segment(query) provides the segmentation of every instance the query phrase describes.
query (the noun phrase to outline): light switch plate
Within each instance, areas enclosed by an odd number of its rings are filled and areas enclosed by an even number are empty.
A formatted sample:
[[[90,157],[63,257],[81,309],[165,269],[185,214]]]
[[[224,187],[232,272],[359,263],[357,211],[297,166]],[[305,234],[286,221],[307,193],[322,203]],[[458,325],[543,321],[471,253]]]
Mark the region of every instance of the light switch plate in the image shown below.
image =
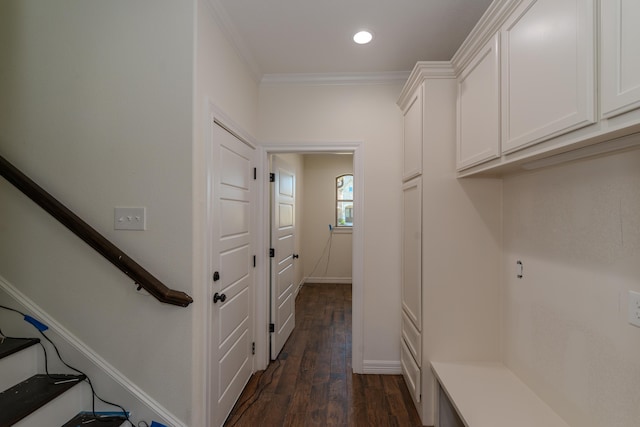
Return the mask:
[[[640,327],[640,292],[629,291],[628,306],[628,320],[630,324]]]
[[[117,230],[146,230],[146,209],[143,207],[116,207],[114,210],[114,228]]]

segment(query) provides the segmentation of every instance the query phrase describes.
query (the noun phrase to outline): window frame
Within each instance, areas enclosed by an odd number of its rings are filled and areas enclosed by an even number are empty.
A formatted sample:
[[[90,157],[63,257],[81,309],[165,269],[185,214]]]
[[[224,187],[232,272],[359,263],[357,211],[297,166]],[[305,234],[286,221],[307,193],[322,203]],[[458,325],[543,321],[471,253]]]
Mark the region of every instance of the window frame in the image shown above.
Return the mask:
[[[336,229],[352,229],[353,225],[353,214],[352,212],[351,219],[352,217],[351,225],[340,225],[339,222],[338,211],[339,213],[339,203],[351,202],[351,211],[353,212],[353,207],[354,201],[353,197],[350,199],[340,199],[338,192],[338,183],[340,179],[344,179],[346,177],[351,177],[351,181],[353,186],[354,177],[354,173],[347,173],[339,175],[335,179],[335,220],[334,224]],[[353,190],[352,193],[353,196]]]

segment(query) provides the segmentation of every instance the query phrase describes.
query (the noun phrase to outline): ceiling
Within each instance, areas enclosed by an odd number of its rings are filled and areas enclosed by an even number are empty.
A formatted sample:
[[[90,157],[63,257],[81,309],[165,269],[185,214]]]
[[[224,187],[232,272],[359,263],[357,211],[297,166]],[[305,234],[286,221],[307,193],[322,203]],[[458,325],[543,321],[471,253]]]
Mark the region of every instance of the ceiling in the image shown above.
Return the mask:
[[[210,0],[225,30],[259,79],[264,75],[296,74],[387,73],[410,71],[417,61],[449,60],[487,8],[492,0],[228,0]],[[361,29],[369,29],[375,36],[369,45],[356,45],[351,36]]]

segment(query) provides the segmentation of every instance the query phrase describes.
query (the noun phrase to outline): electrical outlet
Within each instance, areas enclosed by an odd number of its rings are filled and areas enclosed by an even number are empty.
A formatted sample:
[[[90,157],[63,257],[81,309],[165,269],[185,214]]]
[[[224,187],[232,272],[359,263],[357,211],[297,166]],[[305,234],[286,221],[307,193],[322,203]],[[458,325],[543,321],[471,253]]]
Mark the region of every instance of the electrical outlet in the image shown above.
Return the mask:
[[[630,324],[640,327],[640,292],[629,291],[628,308],[628,320]]]
[[[117,230],[146,230],[146,209],[142,207],[127,208],[117,207],[114,210],[114,228]]]

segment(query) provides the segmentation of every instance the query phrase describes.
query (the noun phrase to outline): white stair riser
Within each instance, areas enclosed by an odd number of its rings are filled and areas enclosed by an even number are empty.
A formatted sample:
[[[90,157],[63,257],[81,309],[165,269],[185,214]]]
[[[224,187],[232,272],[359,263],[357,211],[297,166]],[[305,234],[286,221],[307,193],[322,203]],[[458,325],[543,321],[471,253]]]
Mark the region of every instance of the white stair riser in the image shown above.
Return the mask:
[[[0,359],[0,391],[3,391],[17,384],[38,373],[38,361],[40,345],[34,345],[30,347],[22,350],[7,357]]]
[[[13,427],[33,427],[56,426],[62,426],[85,408],[91,408],[91,393],[89,385],[85,382],[82,382],[67,391],[33,413],[14,425]]]

